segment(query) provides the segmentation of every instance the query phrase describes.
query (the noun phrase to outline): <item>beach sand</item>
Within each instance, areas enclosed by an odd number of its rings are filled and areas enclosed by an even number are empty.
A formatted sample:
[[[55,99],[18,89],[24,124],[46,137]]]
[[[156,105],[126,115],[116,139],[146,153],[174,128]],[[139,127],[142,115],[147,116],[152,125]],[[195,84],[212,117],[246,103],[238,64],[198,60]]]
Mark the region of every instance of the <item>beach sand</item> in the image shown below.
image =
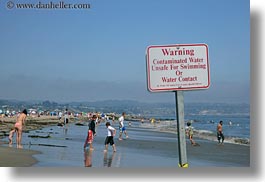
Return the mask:
[[[33,156],[34,154],[38,154],[40,152],[30,150],[20,149],[8,147],[0,147],[0,167],[29,167],[38,162]]]

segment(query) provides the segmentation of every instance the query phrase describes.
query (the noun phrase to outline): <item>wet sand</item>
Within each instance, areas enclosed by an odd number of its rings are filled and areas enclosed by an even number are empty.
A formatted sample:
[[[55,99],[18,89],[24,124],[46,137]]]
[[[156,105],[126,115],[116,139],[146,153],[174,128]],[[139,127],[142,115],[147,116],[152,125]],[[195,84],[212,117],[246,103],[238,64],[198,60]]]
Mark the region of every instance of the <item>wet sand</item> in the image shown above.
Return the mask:
[[[249,146],[234,144],[225,143],[224,145],[218,145],[217,142],[211,141],[195,138],[195,141],[201,145],[199,146],[194,146],[190,145],[188,139],[186,144],[187,152],[187,159],[190,167],[204,166],[205,167],[213,166],[220,167],[250,167],[250,148]],[[174,139],[177,136],[171,133],[166,133],[142,130],[142,135],[148,134],[150,136],[154,136],[158,137],[157,142],[156,140],[142,139],[141,138],[135,139],[130,139],[118,143],[119,146],[133,149],[137,149],[137,152],[146,154],[154,156],[161,156],[169,159],[174,160],[176,167],[178,163],[178,143],[176,139]],[[166,140],[159,140],[162,138],[166,138]],[[152,165],[159,167],[159,164]],[[137,132],[141,135],[141,133]]]
[[[33,165],[38,162],[33,156],[34,155],[39,153],[40,152],[29,150],[12,148],[8,147],[0,147],[0,167],[29,167]]]

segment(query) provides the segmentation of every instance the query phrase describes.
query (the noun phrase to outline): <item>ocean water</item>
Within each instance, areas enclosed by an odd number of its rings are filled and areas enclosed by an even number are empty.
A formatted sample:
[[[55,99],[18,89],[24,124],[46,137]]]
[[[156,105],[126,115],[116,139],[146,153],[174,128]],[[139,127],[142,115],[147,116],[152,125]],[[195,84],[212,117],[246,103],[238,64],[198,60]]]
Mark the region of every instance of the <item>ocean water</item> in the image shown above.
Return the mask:
[[[226,142],[232,143],[245,144],[250,144],[250,108],[249,104],[186,104],[184,112],[184,119],[187,124],[188,121],[192,123],[192,126],[195,132],[195,137],[211,140],[216,140],[216,131],[217,125],[222,119],[223,123],[223,134],[224,132]],[[159,114],[161,115],[150,115],[147,117],[154,118],[162,123],[166,123],[166,127],[171,128],[176,128],[177,123],[175,114],[173,115],[165,115]]]

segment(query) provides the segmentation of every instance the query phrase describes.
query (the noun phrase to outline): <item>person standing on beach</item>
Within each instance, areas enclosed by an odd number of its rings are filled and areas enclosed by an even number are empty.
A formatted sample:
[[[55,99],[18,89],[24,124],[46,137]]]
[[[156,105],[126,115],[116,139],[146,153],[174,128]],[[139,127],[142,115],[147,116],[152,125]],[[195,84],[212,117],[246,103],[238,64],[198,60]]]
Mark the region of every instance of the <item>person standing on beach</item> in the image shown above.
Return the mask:
[[[124,125],[124,119],[126,114],[124,113],[126,112],[123,112],[121,117],[119,119],[119,129],[120,133],[119,136],[119,140],[122,140],[122,134],[123,132],[126,136],[127,139],[128,137],[128,135],[126,129]]]
[[[191,145],[195,146],[196,144],[194,140],[193,139],[193,127],[191,126],[191,122],[187,122],[187,127],[186,131],[187,135],[188,136],[191,143]]]
[[[16,138],[17,148],[22,148],[21,142],[22,140],[22,136],[23,126],[25,123],[25,122],[27,115],[27,111],[25,108],[18,116],[15,124],[13,129],[10,131],[9,136],[9,145],[12,145],[13,136],[15,132],[17,133]]]
[[[113,152],[116,152],[116,147],[114,143],[114,137],[116,134],[116,129],[111,126],[110,123],[111,122],[106,122],[107,132],[107,136],[105,140],[105,148],[104,152],[107,152],[108,150],[108,144],[110,144],[112,146],[113,150]]]
[[[113,113],[112,118],[112,124],[115,124],[115,115]]]
[[[66,109],[64,113],[64,126],[68,126],[67,125],[69,121],[69,116],[68,109]]]
[[[217,126],[217,134],[218,144],[223,144],[224,140],[223,129],[222,130],[223,121],[220,121]],[[222,139],[222,142],[219,141]]]
[[[89,145],[90,150],[94,150],[93,145],[92,145],[95,134],[96,134],[95,129],[95,121],[97,117],[98,116],[94,115],[93,114],[92,119],[89,124],[89,128],[86,140],[84,144],[84,147],[85,149],[88,143]]]
[[[59,116],[59,120],[61,120],[62,116],[62,112],[60,111],[58,115]]]

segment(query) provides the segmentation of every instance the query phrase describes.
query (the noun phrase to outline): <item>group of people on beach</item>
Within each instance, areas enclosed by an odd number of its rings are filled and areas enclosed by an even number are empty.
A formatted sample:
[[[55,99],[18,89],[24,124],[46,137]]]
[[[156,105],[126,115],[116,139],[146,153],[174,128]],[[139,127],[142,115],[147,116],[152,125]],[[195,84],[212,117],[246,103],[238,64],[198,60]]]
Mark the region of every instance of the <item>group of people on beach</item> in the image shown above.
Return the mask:
[[[59,111],[58,116],[60,122],[63,117],[63,123],[59,122],[61,123],[58,123],[58,126],[62,126],[67,127],[67,126],[69,122],[70,113],[69,112],[67,108],[66,108],[64,112],[64,113],[60,112]]]
[[[93,144],[94,136],[96,136],[96,125],[97,125],[101,122],[98,122],[98,117],[97,115],[93,115],[88,125],[88,131],[86,139],[84,145],[84,150],[89,144],[89,151],[85,150],[85,158],[84,163],[85,161],[85,167],[92,167],[92,153],[94,149]],[[108,120],[105,125],[107,129],[107,136],[106,136],[104,144],[105,144],[104,153],[104,167],[106,163],[109,168],[111,165],[111,163],[114,156],[114,153],[116,153],[116,146],[114,141],[114,137],[116,134],[116,129],[113,127],[112,127],[110,122]],[[123,133],[127,136],[125,137],[128,138],[128,135],[124,124],[125,112],[123,112],[121,118],[120,116],[118,120],[119,122],[119,140],[122,140],[122,135]],[[107,157],[107,153],[109,144],[111,146],[112,146],[113,151],[112,158],[108,160]],[[112,120],[113,122],[115,121],[113,120]]]
[[[21,143],[22,139],[22,135],[23,125],[25,125],[25,121],[27,116],[27,111],[25,108],[17,117],[16,122],[12,128],[11,129],[9,135],[9,146],[12,146],[13,142],[13,137],[16,132],[16,140],[17,148],[22,148],[22,144]],[[93,115],[88,125],[88,130],[87,137],[84,144],[84,149],[88,144],[91,151],[92,149],[93,151],[93,143],[94,137],[96,134],[96,125],[100,122],[97,122],[98,118],[97,115]],[[108,152],[108,145],[112,146],[114,152],[116,152],[116,148],[114,140],[114,136],[116,135],[116,128],[112,127],[110,122],[108,121],[106,122],[107,134],[104,144],[105,144],[105,148],[104,152]],[[120,116],[118,120],[119,122],[119,140],[122,140],[122,134],[124,133],[127,139],[128,135],[124,123],[125,116],[125,112],[123,112],[121,116]],[[191,126],[191,122],[187,122],[187,124],[186,133],[190,141],[191,145],[195,146],[199,146],[199,144],[194,141],[193,136],[193,127]],[[220,121],[217,126],[217,136],[218,144],[223,144],[224,142],[224,137],[222,125],[223,125],[223,121]],[[69,116],[67,108],[64,113],[64,126],[68,126],[67,125],[69,121]]]
[[[199,146],[199,144],[194,141],[193,136],[193,127],[191,126],[191,122],[187,122],[186,134],[188,137],[192,146]],[[217,136],[218,144],[223,144],[224,142],[224,137],[222,125],[223,125],[223,121],[222,120],[220,121],[219,122],[217,126]]]
[[[96,124],[97,116],[95,115],[93,115],[91,120],[88,125],[88,132],[87,137],[84,144],[84,148],[86,148],[88,144],[89,145],[89,149],[92,150],[94,150],[93,145],[94,136],[96,135]],[[113,150],[113,152],[116,152],[116,146],[114,141],[114,137],[116,134],[116,129],[113,127],[111,125],[109,121],[107,121],[105,125],[106,125],[107,131],[107,135],[104,142],[105,146],[104,152],[106,152],[108,151],[108,147],[109,145],[112,146]],[[119,120],[119,140],[122,140],[122,135],[123,133],[127,136],[125,137],[128,138],[128,136],[125,125],[124,124],[125,112],[123,112],[121,116],[118,120]]]
[[[26,109],[23,110],[23,111],[19,113],[17,117],[16,122],[9,132],[9,146],[11,147],[13,143],[13,138],[16,133],[16,140],[17,148],[22,148],[22,137],[23,125],[25,125],[25,121],[28,114]],[[93,150],[93,145],[92,145],[94,137],[96,134],[96,124],[100,124],[97,121],[98,117],[95,115],[93,115],[91,121],[90,121],[88,126],[89,126],[87,137],[85,141],[84,148],[89,144],[90,151],[91,150]],[[111,126],[110,121],[106,122],[107,134],[105,141],[105,148],[104,152],[108,150],[108,146],[109,144],[113,147],[113,151],[116,152],[116,147],[114,141],[114,137],[116,134],[116,130],[115,128]],[[119,132],[120,130],[119,136],[119,140],[122,140],[122,134],[124,133],[128,139],[128,135],[124,124],[125,112],[123,112],[121,117],[119,117]],[[69,122],[69,114],[67,108],[64,113],[64,121],[63,126],[66,127]],[[63,115],[59,115],[62,116],[58,119],[61,119]]]

